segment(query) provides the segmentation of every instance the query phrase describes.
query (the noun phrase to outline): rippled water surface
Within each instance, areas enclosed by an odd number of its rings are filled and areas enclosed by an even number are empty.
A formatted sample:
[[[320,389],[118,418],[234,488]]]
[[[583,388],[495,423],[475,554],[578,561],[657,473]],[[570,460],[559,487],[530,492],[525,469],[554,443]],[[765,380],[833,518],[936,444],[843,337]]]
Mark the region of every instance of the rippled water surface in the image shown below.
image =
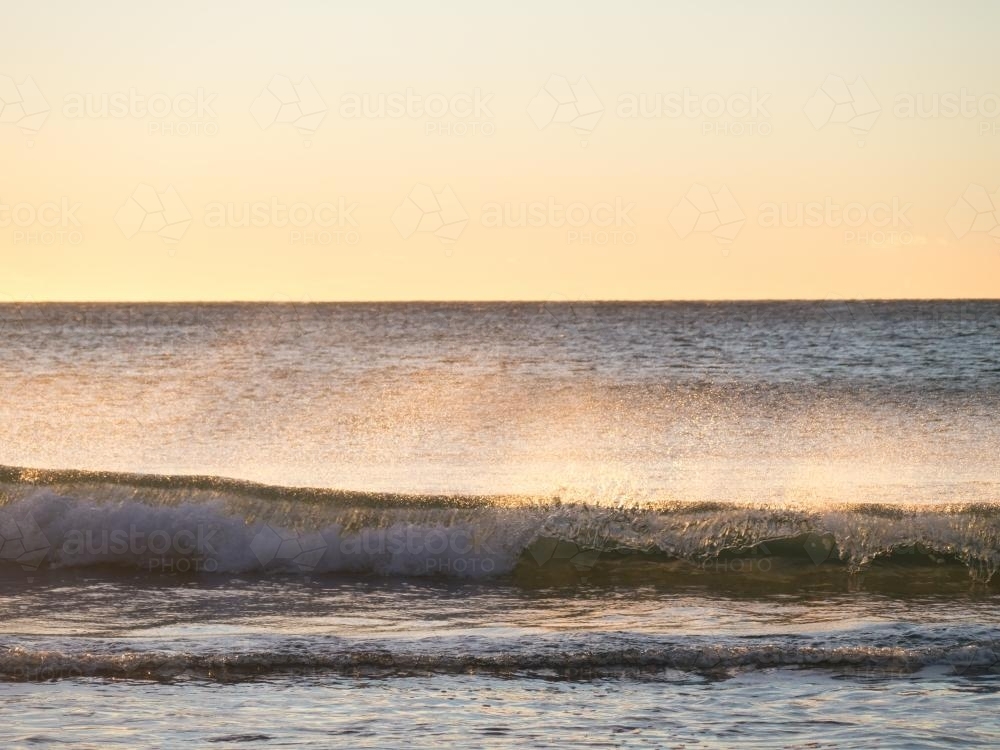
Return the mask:
[[[715,304],[323,305],[0,305],[0,694],[5,710],[3,747],[355,746],[990,747],[1000,743],[1000,303],[814,303]]]
[[[363,490],[503,493],[569,490],[591,499],[663,495],[685,499],[751,500],[944,501],[997,499],[1000,302],[823,303],[383,305],[51,305],[3,307],[0,421],[4,426],[2,463],[25,466],[234,476],[283,485],[310,485]]]

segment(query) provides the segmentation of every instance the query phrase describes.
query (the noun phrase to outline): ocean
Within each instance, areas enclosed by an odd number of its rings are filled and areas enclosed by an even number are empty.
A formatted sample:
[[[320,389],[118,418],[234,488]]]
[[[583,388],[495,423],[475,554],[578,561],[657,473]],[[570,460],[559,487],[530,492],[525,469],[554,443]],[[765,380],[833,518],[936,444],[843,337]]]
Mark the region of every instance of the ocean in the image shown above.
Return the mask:
[[[9,304],[0,306],[0,691],[5,709],[0,745],[7,747],[442,747],[996,747],[1000,732],[1000,301],[723,303]]]

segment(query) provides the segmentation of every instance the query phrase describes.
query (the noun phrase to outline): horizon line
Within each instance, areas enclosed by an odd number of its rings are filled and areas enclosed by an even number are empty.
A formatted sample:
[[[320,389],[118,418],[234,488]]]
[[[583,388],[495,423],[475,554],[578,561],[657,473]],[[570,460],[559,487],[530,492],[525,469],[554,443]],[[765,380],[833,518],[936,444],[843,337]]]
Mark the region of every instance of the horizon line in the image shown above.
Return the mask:
[[[161,300],[107,299],[0,300],[0,307],[19,305],[172,305],[194,304],[207,305],[269,304],[310,305],[393,304],[404,305],[427,304],[655,304],[680,303],[776,303],[829,302],[1000,302],[999,297],[833,297],[799,298],[793,297],[771,298],[641,298],[631,299],[611,298],[543,299],[539,298],[509,299],[361,299],[346,300],[342,299],[317,300],[295,299],[196,299]]]

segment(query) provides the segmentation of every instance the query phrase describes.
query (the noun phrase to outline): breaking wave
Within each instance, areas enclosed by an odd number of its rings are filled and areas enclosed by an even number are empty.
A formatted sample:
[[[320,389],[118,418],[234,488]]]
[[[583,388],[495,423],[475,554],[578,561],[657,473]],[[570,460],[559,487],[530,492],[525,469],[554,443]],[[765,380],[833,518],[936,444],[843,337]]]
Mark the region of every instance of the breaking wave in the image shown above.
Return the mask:
[[[264,572],[343,573],[420,576],[555,578],[566,575],[617,575],[641,583],[657,576],[683,576],[750,572],[766,577],[796,569],[799,573],[850,575],[872,572],[884,563],[937,571],[965,568],[975,581],[989,582],[1000,565],[1000,504],[774,506],[721,503],[649,502],[617,504],[566,502],[555,496],[405,495],[272,486],[225,478],[0,468],[0,567],[10,570],[118,566],[155,573],[203,574]]]
[[[909,674],[928,668],[941,668],[947,673],[970,676],[1000,673],[1000,642],[983,634],[944,641],[914,637],[909,644],[873,642],[843,644],[820,640],[807,642],[797,639],[718,641],[691,639],[672,642],[591,638],[557,642],[530,642],[503,649],[472,650],[450,647],[424,651],[384,644],[281,645],[262,650],[204,649],[196,651],[148,651],[88,644],[84,650],[41,649],[28,644],[0,647],[0,681],[27,681],[82,678],[119,678],[145,680],[205,679],[222,682],[285,676],[307,677],[334,674],[357,676],[410,676],[420,674],[471,674],[498,673],[579,679],[611,677],[645,678],[670,677],[672,673],[698,673],[719,676],[752,669],[791,668],[829,669],[860,676],[887,677]]]

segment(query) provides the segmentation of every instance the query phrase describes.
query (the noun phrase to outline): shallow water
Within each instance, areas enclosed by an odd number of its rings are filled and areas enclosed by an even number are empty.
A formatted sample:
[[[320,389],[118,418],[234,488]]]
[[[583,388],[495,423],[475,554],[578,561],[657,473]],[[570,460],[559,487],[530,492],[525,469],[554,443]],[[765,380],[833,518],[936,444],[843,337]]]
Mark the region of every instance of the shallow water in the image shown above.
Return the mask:
[[[92,570],[88,573],[50,571],[9,587],[0,615],[6,635],[0,670],[7,714],[18,718],[0,731],[6,746],[35,746],[57,741],[87,747],[216,743],[220,746],[431,746],[454,743],[477,747],[512,746],[849,747],[872,743],[913,747],[994,747],[1000,732],[995,717],[1000,700],[1000,629],[995,623],[1000,596],[980,589],[950,596],[893,596],[825,588],[764,596],[691,586],[609,587],[591,583],[534,588],[509,582],[461,583],[439,579],[253,577],[177,579]]]
[[[768,670],[721,681],[682,675],[656,680],[599,679],[583,681],[490,677],[444,676],[383,679],[281,679],[234,685],[186,683],[148,686],[127,681],[73,681],[50,684],[18,684],[5,689],[5,706],[19,717],[17,731],[4,730],[8,746],[43,746],[60,740],[82,748],[141,745],[231,747],[442,747],[644,747],[693,748],[729,747],[774,748],[818,748],[871,746],[928,748],[996,746],[996,728],[987,718],[997,707],[997,684],[981,680],[929,674],[900,679],[843,679],[826,674]]]

